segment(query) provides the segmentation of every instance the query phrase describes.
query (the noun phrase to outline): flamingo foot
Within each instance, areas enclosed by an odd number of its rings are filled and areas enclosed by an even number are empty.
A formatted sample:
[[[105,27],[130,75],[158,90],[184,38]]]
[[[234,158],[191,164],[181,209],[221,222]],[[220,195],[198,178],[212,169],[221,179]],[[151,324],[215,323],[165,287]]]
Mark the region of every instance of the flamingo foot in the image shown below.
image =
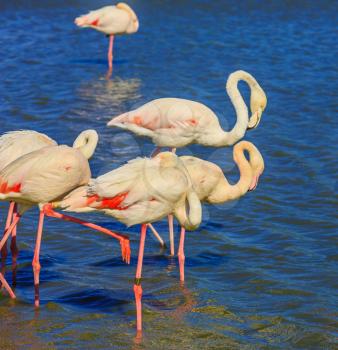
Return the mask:
[[[128,264],[130,264],[131,249],[130,248],[130,242],[129,238],[122,238],[120,242],[121,248],[122,260]]]

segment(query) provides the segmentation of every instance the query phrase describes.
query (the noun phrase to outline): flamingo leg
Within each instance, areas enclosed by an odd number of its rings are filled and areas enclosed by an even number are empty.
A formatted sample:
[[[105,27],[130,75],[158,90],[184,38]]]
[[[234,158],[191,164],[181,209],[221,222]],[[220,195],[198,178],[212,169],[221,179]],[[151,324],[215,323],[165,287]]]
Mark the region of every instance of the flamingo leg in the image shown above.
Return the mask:
[[[13,269],[15,269],[17,264],[17,258],[19,251],[17,247],[16,240],[17,230],[17,226],[15,226],[12,232],[12,235],[10,247],[12,256],[12,259]],[[17,213],[17,204],[14,205],[14,209],[13,211],[15,216]]]
[[[168,217],[169,232],[170,246],[170,255],[174,256],[175,252],[174,241],[174,218],[172,214],[168,215]]]
[[[184,248],[185,232],[185,228],[183,227],[181,227],[181,232],[179,246],[178,252],[178,256],[180,272],[180,281],[183,282],[184,282],[185,278],[184,273],[184,267],[185,261]]]
[[[40,300],[39,295],[39,279],[41,267],[39,259],[40,253],[42,235],[44,218],[45,214],[44,214],[43,210],[40,211],[38,229],[35,248],[34,253],[34,255],[32,263],[34,275],[35,298],[35,307],[39,307]]]
[[[154,227],[151,223],[148,223],[148,227],[149,227],[156,238],[157,238],[163,248],[165,245],[165,244],[162,238]]]
[[[161,152],[161,147],[156,147],[152,153],[151,153],[150,157],[153,158]]]
[[[13,230],[18,223],[20,219],[20,215],[17,213],[13,216],[13,220],[11,224],[5,232],[0,242],[0,250],[1,250],[3,246],[4,246]],[[9,294],[11,298],[15,298],[15,295],[13,291],[8,284],[4,277],[3,273],[1,271],[0,276],[0,281],[2,285],[7,291]]]
[[[108,63],[109,71],[111,74],[113,67],[113,47],[114,39],[114,35],[110,35],[109,37],[109,41],[108,56]]]
[[[168,216],[169,233],[170,247],[170,255],[173,256],[174,256],[175,252],[174,241],[174,219],[172,214],[171,214],[169,215]],[[175,154],[176,152],[176,148],[170,148],[170,151]]]
[[[136,304],[137,320],[137,331],[140,332],[142,331],[142,289],[141,282],[142,268],[143,262],[144,248],[147,228],[147,224],[142,224],[141,229],[141,235],[140,240],[139,251],[137,267],[134,286],[134,292]]]
[[[122,258],[128,265],[130,262],[130,257],[131,253],[130,246],[129,237],[114,232],[98,225],[84,221],[74,217],[59,213],[53,210],[51,205],[47,203],[43,208],[45,215],[67,221],[74,222],[95,230],[106,234],[110,236],[119,240],[121,247]]]
[[[8,213],[6,221],[4,234],[6,233],[11,223],[15,204],[14,202],[10,202]],[[7,245],[7,239],[1,249],[1,255],[2,265],[4,265],[8,254]]]

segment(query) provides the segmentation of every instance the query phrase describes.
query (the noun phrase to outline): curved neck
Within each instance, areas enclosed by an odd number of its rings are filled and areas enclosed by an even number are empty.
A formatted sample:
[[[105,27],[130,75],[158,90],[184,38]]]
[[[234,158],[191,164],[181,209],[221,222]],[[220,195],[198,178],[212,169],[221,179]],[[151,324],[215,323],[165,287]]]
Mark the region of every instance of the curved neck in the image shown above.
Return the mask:
[[[200,225],[202,218],[202,209],[200,201],[196,193],[192,190],[190,190],[187,195],[187,197],[184,202],[177,206],[174,211],[174,214],[181,226],[188,230],[194,230]],[[189,212],[187,214],[187,207],[189,208]]]
[[[236,123],[232,130],[227,132],[223,131],[220,132],[218,143],[216,140],[217,145],[222,146],[229,146],[234,144],[242,138],[243,138],[248,127],[249,120],[248,109],[242,96],[238,88],[238,82],[241,80],[245,81],[250,87],[250,91],[251,95],[254,89],[258,87],[258,84],[254,77],[244,71],[240,70],[230,74],[230,75],[227,81],[226,88],[227,93],[234,107],[236,113],[237,119]]]
[[[239,198],[245,194],[249,189],[252,182],[254,176],[251,165],[244,155],[244,151],[248,151],[250,159],[253,155],[254,151],[253,145],[246,141],[242,141],[235,146],[233,153],[233,158],[235,162],[239,169],[240,174],[240,178],[237,183],[233,185],[229,184],[225,177],[222,178],[211,194],[208,198],[208,202],[213,203],[223,203],[227,201],[232,200]]]
[[[90,159],[94,153],[98,142],[98,135],[96,131],[94,130],[87,130],[80,133],[80,134],[75,140],[73,144],[73,148],[75,148],[79,149],[84,156],[88,159]]]

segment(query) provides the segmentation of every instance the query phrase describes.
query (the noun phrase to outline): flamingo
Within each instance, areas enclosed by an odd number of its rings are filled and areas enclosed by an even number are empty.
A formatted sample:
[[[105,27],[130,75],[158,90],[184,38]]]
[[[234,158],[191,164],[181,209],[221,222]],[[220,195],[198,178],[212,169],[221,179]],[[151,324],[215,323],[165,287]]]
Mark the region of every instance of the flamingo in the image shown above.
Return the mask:
[[[263,90],[253,76],[245,71],[240,70],[232,73],[227,79],[226,90],[234,106],[237,116],[237,120],[235,125],[231,131],[224,131],[221,127],[218,119],[215,113],[209,108],[203,104],[190,100],[175,98],[162,98],[151,101],[136,109],[113,118],[107,125],[111,127],[117,127],[128,130],[140,136],[150,137],[157,148],[153,154],[159,152],[161,147],[169,147],[174,151],[179,147],[183,147],[193,143],[209,146],[217,147],[230,146],[234,144],[243,137],[247,129],[252,129],[257,127],[267,104],[267,99]],[[247,106],[238,89],[238,82],[243,79],[249,86],[251,91],[250,106],[252,115],[249,119]],[[169,225],[170,247],[171,255],[174,255],[173,216],[168,216]]]
[[[11,131],[0,136],[0,171],[6,167],[10,163],[24,155],[39,149],[50,146],[56,146],[57,142],[46,135],[33,130],[19,130],[17,131]],[[98,135],[95,130],[87,130],[80,133],[73,143],[73,148],[79,148],[90,140],[94,143],[97,142]],[[16,243],[16,226],[12,232],[11,249],[13,265],[16,265],[16,261],[18,253],[18,249]],[[13,212],[16,211],[16,207],[15,202],[11,201],[10,204],[6,222],[5,231],[7,230],[11,222]],[[2,248],[1,253],[3,265],[7,255],[7,243]]]
[[[239,169],[240,174],[240,178],[236,184],[232,185],[228,182],[221,168],[214,163],[191,156],[181,156],[180,158],[188,172],[194,189],[201,202],[213,204],[220,204],[237,199],[244,195],[249,191],[256,189],[260,175],[264,172],[264,161],[262,155],[252,142],[242,141],[234,146],[233,153],[233,158]],[[184,260],[185,262],[184,250],[185,230],[182,226],[181,231],[178,253],[178,257],[180,270],[180,280],[184,283]],[[246,150],[249,154],[249,162],[246,158],[244,154]]]
[[[145,240],[148,224],[161,219],[172,212],[183,227],[189,230],[195,229],[201,223],[201,204],[191,185],[190,179],[182,163],[176,155],[170,152],[163,152],[152,158],[138,158],[130,161],[125,165],[101,176],[91,181],[88,185],[77,188],[62,200],[51,204],[53,208],[59,208],[66,211],[81,212],[101,211],[129,226],[142,223],[138,260],[134,288],[137,316],[137,331],[142,331],[142,307],[141,302],[142,296],[141,277]],[[189,214],[186,213],[186,205],[189,205]]]
[[[125,3],[121,2],[113,6],[106,6],[97,10],[91,11],[87,14],[76,18],[74,23],[78,26],[83,28],[88,27],[92,28],[107,35],[109,37],[108,60],[109,72],[112,73],[113,61],[113,50],[114,36],[118,34],[131,34],[137,32],[139,27],[139,21],[134,11]]]
[[[46,147],[27,154],[19,158],[12,162],[0,172],[0,200],[13,201],[18,204],[18,210],[14,213],[12,223],[6,231],[0,243],[0,249],[2,248],[12,231],[18,223],[22,215],[30,208],[35,205],[39,205],[40,213],[36,243],[32,265],[33,266],[35,290],[35,306],[39,306],[39,276],[41,267],[39,260],[41,242],[44,216],[52,216],[84,225],[107,234],[119,240],[121,245],[122,257],[129,264],[130,256],[129,239],[122,235],[117,234],[99,226],[78,219],[63,215],[61,216],[54,215],[48,209],[47,203],[61,198],[77,187],[88,183],[91,175],[88,160],[94,153],[98,140],[97,133],[92,130],[89,134],[95,137],[87,137],[86,142],[79,140],[76,143],[77,149],[63,145]],[[0,280],[5,287],[12,298],[15,298],[15,295],[0,272]]]

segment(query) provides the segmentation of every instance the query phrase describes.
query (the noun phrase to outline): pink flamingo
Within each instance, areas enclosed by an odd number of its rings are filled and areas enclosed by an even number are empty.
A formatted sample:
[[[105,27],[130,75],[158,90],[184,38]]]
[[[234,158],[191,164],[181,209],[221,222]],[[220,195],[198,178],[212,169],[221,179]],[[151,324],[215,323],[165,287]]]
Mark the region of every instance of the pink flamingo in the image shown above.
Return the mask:
[[[114,6],[106,6],[97,10],[91,11],[88,14],[75,18],[75,24],[80,27],[90,27],[109,36],[108,60],[109,72],[111,73],[113,65],[113,48],[114,36],[117,34],[131,34],[137,32],[139,27],[139,22],[135,13],[130,6],[122,2]]]
[[[40,265],[39,258],[42,235],[44,216],[51,216],[78,223],[102,232],[107,234],[119,240],[121,245],[122,257],[129,264],[130,256],[129,239],[122,235],[117,234],[99,226],[71,217],[55,213],[49,208],[48,203],[63,197],[72,190],[89,182],[91,174],[88,162],[88,160],[94,153],[98,140],[96,131],[92,131],[90,135],[96,135],[96,137],[88,137],[87,141],[77,148],[73,148],[66,146],[52,146],[43,148],[25,155],[15,160],[0,172],[0,200],[13,201],[18,204],[18,210],[14,213],[12,223],[6,231],[0,243],[0,249],[2,248],[12,231],[16,226],[24,212],[33,206],[38,205],[40,209],[40,213],[36,244],[32,266],[33,264],[35,291],[35,305],[39,307],[39,283]],[[8,285],[1,273],[0,280],[7,290],[13,299],[15,295]]]
[[[190,179],[182,163],[174,153],[164,151],[153,158],[138,158],[129,162],[125,165],[93,180],[88,185],[76,189],[61,201],[52,203],[53,208],[60,208],[67,211],[81,212],[102,211],[129,226],[142,223],[138,260],[134,287],[137,315],[137,330],[142,331],[142,309],[141,302],[142,296],[141,277],[145,240],[148,223],[159,220],[171,213],[173,213],[183,227],[189,230],[195,229],[201,223],[201,204],[191,185]],[[189,214],[185,213],[187,204],[189,208]]]
[[[32,130],[19,130],[5,133],[0,138],[0,171],[6,167],[10,163],[24,155],[42,148],[50,146],[56,146],[58,143],[46,135]],[[91,140],[91,144],[97,142],[98,136],[94,130],[87,130],[82,132],[81,132],[74,142],[72,147],[77,148]],[[12,232],[11,249],[13,265],[15,267],[18,253],[18,249],[16,243],[16,226]],[[7,230],[11,222],[13,213],[16,209],[16,204],[12,201],[10,204],[6,222],[5,231]],[[8,254],[6,243],[1,250],[2,261],[3,265]]]
[[[138,135],[151,138],[154,144],[158,146],[154,154],[160,151],[160,147],[169,147],[173,150],[179,147],[183,147],[193,143],[209,146],[217,147],[230,146],[234,144],[244,136],[247,129],[256,128],[260,122],[261,116],[267,105],[267,99],[263,90],[253,76],[246,72],[240,70],[231,74],[228,78],[226,88],[228,94],[234,106],[237,116],[237,120],[235,125],[231,131],[224,131],[220,125],[218,118],[214,112],[205,105],[198,102],[176,98],[162,98],[151,101],[136,109],[113,118],[107,125],[113,127],[117,127],[128,130]],[[249,120],[248,109],[238,89],[238,83],[241,79],[249,85],[251,91],[250,106],[252,115]],[[169,227],[171,256],[174,254],[173,217],[169,216]]]

